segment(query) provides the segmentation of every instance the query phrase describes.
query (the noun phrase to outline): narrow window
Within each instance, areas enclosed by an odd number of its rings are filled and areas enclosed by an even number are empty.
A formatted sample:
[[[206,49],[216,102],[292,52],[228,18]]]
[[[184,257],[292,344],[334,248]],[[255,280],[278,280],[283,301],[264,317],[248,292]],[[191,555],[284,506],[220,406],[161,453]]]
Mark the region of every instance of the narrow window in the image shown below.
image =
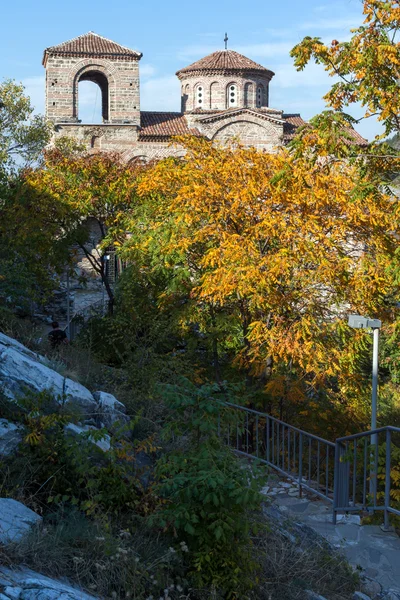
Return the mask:
[[[260,107],[265,106],[265,95],[264,86],[260,85],[257,88],[257,107]]]
[[[182,112],[186,112],[187,109],[188,111],[189,105],[189,98],[190,88],[189,84],[186,84],[186,85],[182,87],[181,106],[181,108]]]
[[[238,103],[238,91],[236,83],[232,83],[228,85],[227,92],[227,108],[229,108],[236,107]]]
[[[202,87],[201,85],[196,88],[196,107],[200,108],[204,108],[204,94],[203,85]]]

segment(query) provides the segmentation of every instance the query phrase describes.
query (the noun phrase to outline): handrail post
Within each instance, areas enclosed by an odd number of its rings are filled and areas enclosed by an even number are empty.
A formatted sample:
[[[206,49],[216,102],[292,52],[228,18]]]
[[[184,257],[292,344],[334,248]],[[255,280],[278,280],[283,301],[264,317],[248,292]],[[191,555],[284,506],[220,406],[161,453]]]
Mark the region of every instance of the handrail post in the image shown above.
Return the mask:
[[[386,449],[385,472],[385,496],[384,519],[384,531],[389,531],[390,529],[389,514],[390,502],[391,470],[391,430],[388,428],[386,431]]]
[[[299,496],[301,499],[302,495],[302,467],[303,447],[303,435],[301,432],[299,435]]]
[[[333,524],[336,525],[337,517],[338,498],[339,496],[338,490],[339,482],[339,467],[340,463],[339,448],[339,443],[337,440],[335,443],[334,470],[334,482],[333,505]]]
[[[334,480],[333,519],[333,523],[336,524],[336,519],[337,513],[339,508],[346,509],[349,505],[349,474],[350,474],[348,461],[342,461],[342,457],[346,457],[347,451],[347,447],[340,441],[336,440],[335,445],[335,457]]]

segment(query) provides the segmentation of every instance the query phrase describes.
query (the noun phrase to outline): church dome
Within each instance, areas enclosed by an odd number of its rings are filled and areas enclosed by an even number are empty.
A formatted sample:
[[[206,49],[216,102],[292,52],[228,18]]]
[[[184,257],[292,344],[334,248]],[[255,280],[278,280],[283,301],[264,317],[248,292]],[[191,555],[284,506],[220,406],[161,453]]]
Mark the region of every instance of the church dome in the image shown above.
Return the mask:
[[[233,73],[241,73],[250,71],[254,73],[258,73],[267,76],[271,79],[274,73],[264,67],[241,54],[233,50],[223,50],[214,52],[184,68],[180,69],[176,74],[180,80],[189,74],[194,74],[224,73],[228,74]]]
[[[243,108],[260,109],[268,107],[269,101],[269,83],[274,75],[272,71],[235,51],[226,49],[214,52],[184,68],[180,69],[176,74],[181,82],[181,107],[182,113],[196,111],[220,111]]]

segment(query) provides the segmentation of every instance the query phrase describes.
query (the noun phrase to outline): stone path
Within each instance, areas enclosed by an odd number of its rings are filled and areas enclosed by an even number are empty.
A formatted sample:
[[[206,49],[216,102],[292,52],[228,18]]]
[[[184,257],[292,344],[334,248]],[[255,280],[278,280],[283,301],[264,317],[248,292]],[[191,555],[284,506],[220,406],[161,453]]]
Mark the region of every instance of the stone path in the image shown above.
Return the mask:
[[[400,600],[400,537],[394,532],[384,532],[378,525],[361,525],[359,515],[339,515],[337,524],[333,526],[331,505],[306,492],[302,498],[298,498],[298,486],[287,480],[271,475],[267,484],[262,491],[272,501],[272,505],[295,520],[306,524],[324,537],[335,547],[343,552],[353,567],[361,567],[365,576],[370,579],[370,591],[367,598],[383,598],[390,600]]]

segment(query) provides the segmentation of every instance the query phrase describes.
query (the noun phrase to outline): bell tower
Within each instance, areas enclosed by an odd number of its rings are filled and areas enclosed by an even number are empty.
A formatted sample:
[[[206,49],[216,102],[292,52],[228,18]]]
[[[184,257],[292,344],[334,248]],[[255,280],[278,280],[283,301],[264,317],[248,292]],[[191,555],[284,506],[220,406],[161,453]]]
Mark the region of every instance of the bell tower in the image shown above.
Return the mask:
[[[85,126],[79,115],[79,81],[92,81],[100,87],[102,110],[102,121],[97,128],[115,125],[135,127],[136,132],[140,124],[139,60],[143,57],[141,53],[118,44],[93,32],[90,32],[58,45],[46,48],[43,58],[43,65],[46,70],[46,116],[55,123],[57,130],[63,129],[62,135],[73,135],[81,139],[85,137],[85,133],[71,130],[71,126]]]

